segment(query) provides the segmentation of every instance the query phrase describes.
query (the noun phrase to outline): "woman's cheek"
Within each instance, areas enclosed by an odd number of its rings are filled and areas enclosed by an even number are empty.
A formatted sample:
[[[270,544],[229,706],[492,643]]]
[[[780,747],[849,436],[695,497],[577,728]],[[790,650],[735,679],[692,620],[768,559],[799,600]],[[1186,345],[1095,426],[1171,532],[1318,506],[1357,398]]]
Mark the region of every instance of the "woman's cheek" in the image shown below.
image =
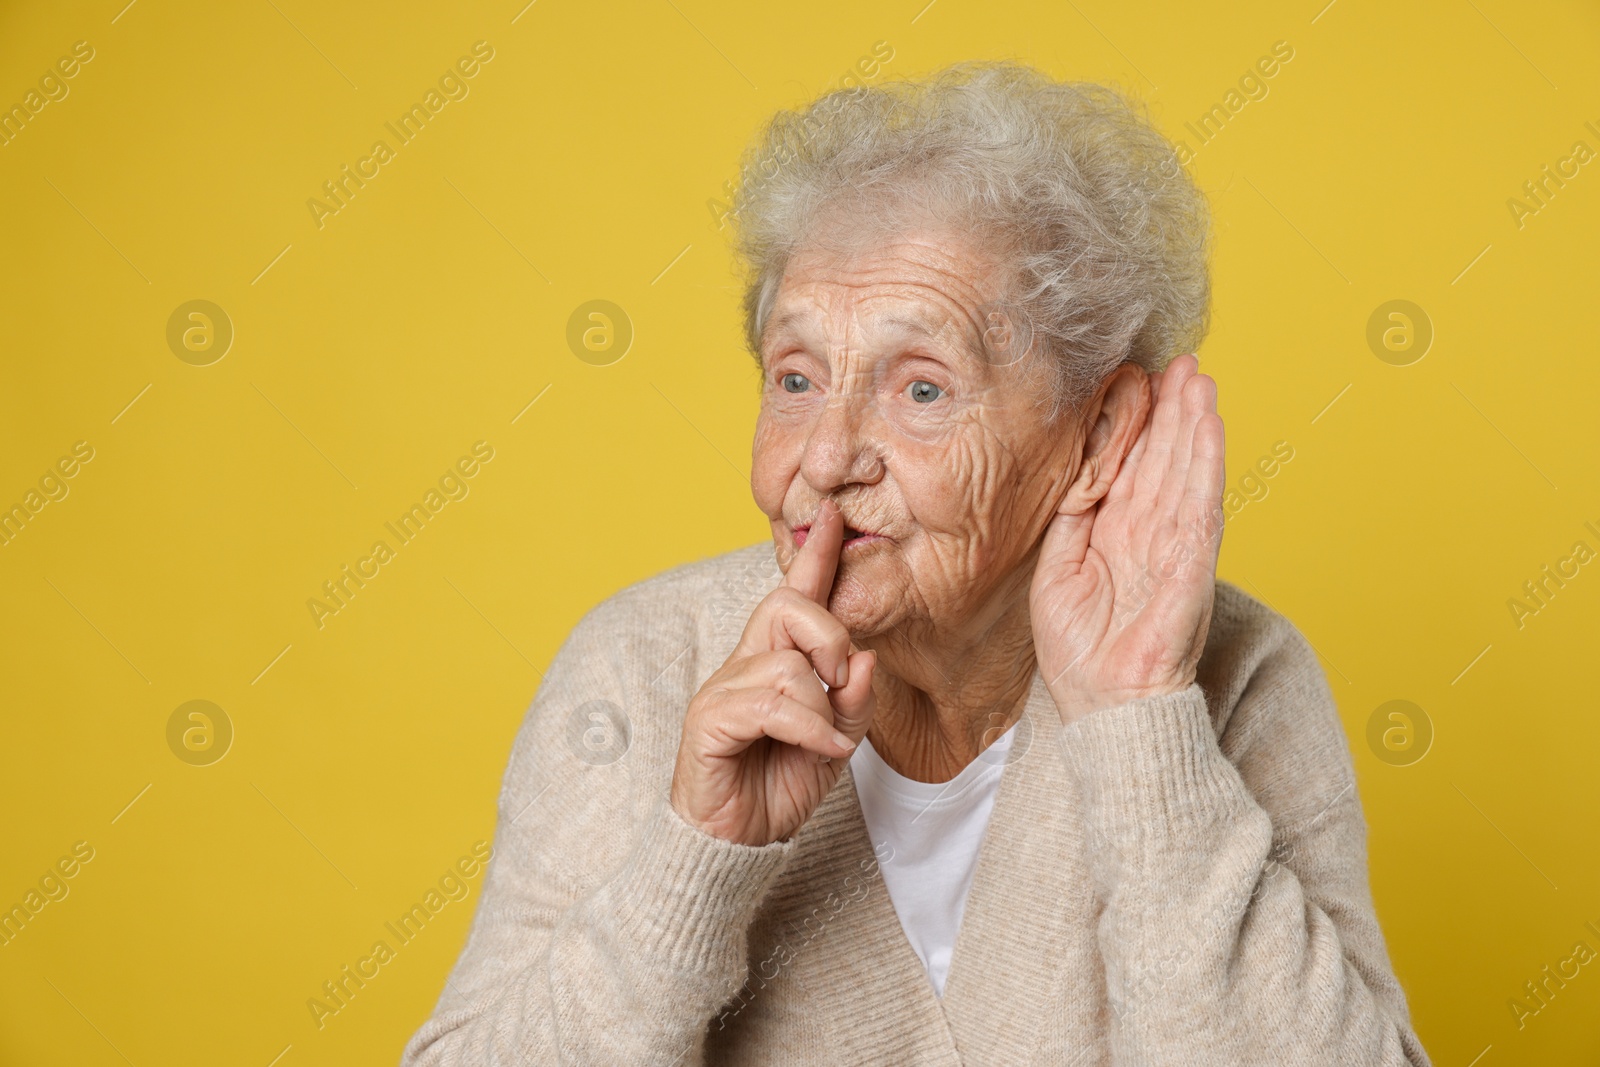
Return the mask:
[[[908,511],[919,527],[932,533],[949,534],[958,532],[966,523],[962,502],[966,495],[960,483],[963,479],[962,472],[950,464],[951,455],[946,447],[902,438],[894,449],[893,462],[894,479]]]
[[[803,442],[803,435],[797,433],[792,422],[773,416],[764,408],[758,419],[753,437],[751,483],[757,505],[769,516],[775,516],[780,512],[788,485],[798,470],[799,442]]]
[[[787,455],[795,451],[799,442],[803,443],[806,432],[807,420],[798,412],[764,404],[758,417],[754,437],[754,449],[758,458],[763,454],[774,456]]]
[[[968,432],[951,432],[938,442],[903,441],[899,450],[896,477],[920,527],[945,535],[946,543],[962,543],[964,553],[975,550],[988,536],[986,519],[998,503],[994,498],[1003,488],[1004,469],[997,469],[983,446],[985,442]]]
[[[777,387],[769,387],[762,395],[759,409],[758,428],[767,427],[771,432],[791,434],[800,432],[816,418],[822,397],[814,389],[795,394]]]

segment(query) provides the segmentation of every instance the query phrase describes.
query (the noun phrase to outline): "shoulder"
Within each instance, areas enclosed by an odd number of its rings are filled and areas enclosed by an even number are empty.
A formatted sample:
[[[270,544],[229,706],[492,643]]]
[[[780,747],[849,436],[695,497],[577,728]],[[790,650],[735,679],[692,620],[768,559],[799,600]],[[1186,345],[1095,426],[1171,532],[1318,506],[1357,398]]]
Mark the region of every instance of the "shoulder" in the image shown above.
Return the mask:
[[[674,567],[629,585],[596,604],[577,622],[566,644],[609,650],[618,660],[646,668],[666,652],[673,658],[685,649],[710,651],[725,642],[730,648],[752,611],[782,578],[771,542],[762,542]]]
[[[534,709],[551,715],[575,701],[602,699],[626,709],[630,719],[680,716],[690,697],[730,654],[750,614],[781,577],[771,543],[760,543],[684,564],[629,585],[601,600],[581,617],[562,642],[540,684]]]
[[[1199,681],[1212,705],[1220,728],[1228,727],[1227,716],[1248,688],[1266,683],[1287,684],[1294,681],[1327,687],[1315,654],[1294,624],[1272,607],[1227,581],[1217,580],[1212,617],[1199,668]]]
[[[1318,806],[1353,785],[1354,773],[1348,738],[1317,653],[1294,623],[1274,608],[1232,584],[1218,580],[1211,624],[1197,674],[1223,750],[1265,805],[1291,819],[1300,805]]]
[[[780,576],[769,542],[677,566],[606,596],[575,623],[546,669],[514,739],[499,801],[503,841],[526,851],[541,877],[572,887],[620,860],[630,837],[618,829],[638,826],[656,799],[667,791],[687,703],[706,678],[726,659],[750,612]]]
[[[771,542],[764,541],[698,560],[684,563],[627,586],[599,603],[589,614],[611,617],[642,609],[651,612],[672,604],[682,608],[694,608],[715,600],[759,592],[764,596],[781,576]]]

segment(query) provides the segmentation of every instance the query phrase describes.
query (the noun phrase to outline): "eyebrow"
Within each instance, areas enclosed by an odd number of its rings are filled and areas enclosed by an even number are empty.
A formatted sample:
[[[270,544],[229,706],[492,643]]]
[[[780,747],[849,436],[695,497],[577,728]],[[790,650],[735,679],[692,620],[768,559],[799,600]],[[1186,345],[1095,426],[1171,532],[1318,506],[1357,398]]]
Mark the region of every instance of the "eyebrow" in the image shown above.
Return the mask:
[[[770,336],[789,329],[793,325],[801,318],[800,314],[794,311],[789,311],[781,314],[767,322],[761,330],[759,339],[763,347]]]
[[[906,332],[914,333],[936,339],[938,338],[938,334],[932,326],[921,318],[908,318],[896,316],[892,316],[881,320],[885,326],[896,327]]]
[[[889,316],[880,321],[887,327],[897,328],[904,332],[925,337],[944,345],[948,323],[941,323],[938,328],[921,317]],[[954,338],[952,346],[953,350],[970,359],[974,359],[981,363],[986,362],[980,342],[976,344],[965,330],[958,327],[953,330]]]
[[[878,321],[884,326],[936,340],[940,339],[940,332],[924,319],[917,317],[908,317],[892,315]],[[762,332],[762,342],[765,343],[769,337],[789,329],[804,318],[801,312],[790,310],[779,315],[768,323]]]

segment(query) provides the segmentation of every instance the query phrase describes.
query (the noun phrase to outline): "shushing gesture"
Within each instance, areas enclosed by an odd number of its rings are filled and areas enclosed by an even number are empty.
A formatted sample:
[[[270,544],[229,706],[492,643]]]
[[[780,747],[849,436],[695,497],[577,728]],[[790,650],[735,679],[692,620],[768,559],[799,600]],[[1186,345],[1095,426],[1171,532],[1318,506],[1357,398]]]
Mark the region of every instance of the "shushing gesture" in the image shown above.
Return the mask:
[[[734,651],[689,703],[669,799],[684,821],[708,833],[736,843],[758,846],[789,838],[807,819],[841,776],[845,760],[866,733],[876,707],[872,684],[877,653],[853,650],[845,626],[826,610],[843,544],[844,524],[839,508],[826,498],[782,581],[754,610]]]

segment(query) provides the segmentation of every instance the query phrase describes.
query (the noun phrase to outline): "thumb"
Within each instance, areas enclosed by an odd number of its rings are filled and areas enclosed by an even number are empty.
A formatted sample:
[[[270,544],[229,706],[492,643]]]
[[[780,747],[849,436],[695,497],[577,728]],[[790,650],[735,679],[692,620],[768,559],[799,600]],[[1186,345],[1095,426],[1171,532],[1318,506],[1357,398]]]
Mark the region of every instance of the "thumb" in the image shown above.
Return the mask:
[[[848,685],[830,689],[827,694],[834,710],[834,727],[854,742],[859,742],[866,734],[876,710],[876,696],[872,685],[877,659],[876,651],[865,650],[850,653],[848,660]]]

